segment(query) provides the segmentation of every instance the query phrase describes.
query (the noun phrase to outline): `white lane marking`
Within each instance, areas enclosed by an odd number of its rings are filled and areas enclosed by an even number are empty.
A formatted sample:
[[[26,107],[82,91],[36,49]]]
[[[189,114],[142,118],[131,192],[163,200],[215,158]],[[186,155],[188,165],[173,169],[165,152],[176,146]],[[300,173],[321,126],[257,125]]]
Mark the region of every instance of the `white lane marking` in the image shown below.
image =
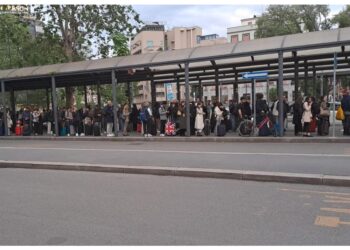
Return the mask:
[[[21,150],[50,150],[73,151],[93,151],[116,152],[126,152],[157,153],[168,153],[189,154],[224,155],[251,155],[274,156],[290,156],[313,157],[341,157],[350,158],[350,154],[347,155],[343,154],[312,154],[290,153],[270,153],[240,152],[226,152],[204,151],[190,151],[168,150],[157,150],[135,149],[108,149],[94,148],[96,149],[90,148],[53,148],[27,147],[0,147],[0,149]]]

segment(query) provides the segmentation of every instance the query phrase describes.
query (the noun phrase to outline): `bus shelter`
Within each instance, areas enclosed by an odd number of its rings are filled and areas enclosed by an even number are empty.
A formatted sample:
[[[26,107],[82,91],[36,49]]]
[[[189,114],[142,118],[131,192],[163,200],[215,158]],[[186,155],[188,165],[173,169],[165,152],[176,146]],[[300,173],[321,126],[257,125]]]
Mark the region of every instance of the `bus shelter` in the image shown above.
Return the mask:
[[[295,95],[299,93],[299,79],[304,79],[307,85],[308,80],[316,81],[317,77],[331,76],[335,85],[337,75],[348,75],[350,66],[350,28],[329,30],[265,38],[232,44],[228,44],[158,52],[153,53],[67,63],[4,70],[0,70],[1,92],[2,107],[5,103],[5,92],[10,92],[11,109],[15,108],[14,91],[40,89],[51,90],[56,132],[58,129],[58,122],[56,88],[94,85],[103,84],[112,84],[114,115],[114,126],[117,126],[117,114],[116,85],[120,83],[127,83],[141,81],[151,81],[151,89],[152,103],[156,102],[156,85],[167,83],[176,83],[178,91],[177,99],[180,99],[179,95],[180,85],[185,85],[185,92],[187,127],[187,136],[190,136],[190,86],[199,85],[201,90],[203,86],[214,85],[217,100],[221,99],[219,86],[232,84],[234,96],[238,100],[238,85],[253,81],[243,78],[243,73],[248,72],[264,71],[268,72],[268,80],[277,81],[278,100],[282,105],[283,101],[283,80],[289,79],[294,81]],[[283,105],[279,106],[279,123],[283,125]],[[252,84],[252,101],[255,102],[254,84]],[[4,119],[6,134],[7,132],[7,119]],[[333,88],[333,98],[335,95],[335,88]],[[280,126],[282,136],[283,126]]]

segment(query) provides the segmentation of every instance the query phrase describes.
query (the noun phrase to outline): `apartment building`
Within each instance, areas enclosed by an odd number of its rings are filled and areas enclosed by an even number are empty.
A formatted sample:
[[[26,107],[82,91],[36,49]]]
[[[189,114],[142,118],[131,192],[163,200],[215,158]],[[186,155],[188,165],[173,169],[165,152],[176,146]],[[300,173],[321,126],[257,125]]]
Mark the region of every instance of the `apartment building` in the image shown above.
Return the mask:
[[[197,26],[191,27],[175,27],[167,31],[165,31],[164,25],[158,22],[154,22],[145,25],[135,37],[131,40],[131,53],[132,55],[148,53],[152,53],[164,50],[173,50],[191,48],[202,46],[206,46],[227,43],[227,39],[219,36],[216,34],[202,35],[202,28]],[[140,104],[146,101],[151,102],[151,87],[149,81],[143,81],[138,83],[138,95],[134,97],[134,101],[136,104]],[[176,98],[177,94],[176,83],[164,83],[163,87],[160,85],[156,86],[156,97],[157,101],[163,101],[167,100],[167,92],[171,91],[174,98]],[[184,86],[180,86],[180,99],[185,99],[185,91]],[[169,85],[166,92],[165,84]]]
[[[252,18],[248,18],[244,19],[241,20],[241,24],[242,25],[233,27],[227,28],[227,37],[228,41],[232,43],[236,43],[242,41],[246,41],[253,40],[255,39],[255,35],[257,28],[256,22],[258,18],[254,15]]]

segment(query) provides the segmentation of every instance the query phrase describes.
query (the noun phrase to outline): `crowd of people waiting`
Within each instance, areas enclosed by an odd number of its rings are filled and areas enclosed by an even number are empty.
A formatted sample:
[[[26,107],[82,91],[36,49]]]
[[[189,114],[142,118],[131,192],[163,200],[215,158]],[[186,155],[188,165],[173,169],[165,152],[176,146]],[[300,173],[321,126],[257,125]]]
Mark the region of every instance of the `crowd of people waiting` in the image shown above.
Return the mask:
[[[59,131],[55,131],[53,111],[34,107],[26,107],[15,113],[7,112],[8,134],[25,135],[53,135],[57,133],[61,136],[98,136],[103,135],[114,136],[116,132],[128,137],[129,132],[138,132],[146,137],[172,135],[184,136],[186,132],[186,109],[184,101],[158,102],[151,105],[146,101],[139,109],[135,103],[131,106],[127,103],[118,107],[117,116],[117,128],[114,128],[114,115],[112,102],[108,101],[104,108],[87,106],[79,109],[75,108],[59,108],[58,113],[58,127]],[[243,96],[240,101],[230,100],[223,103],[208,101],[204,103],[199,100],[190,102],[190,135],[200,136],[213,134],[221,137],[228,132],[236,133],[242,120],[251,119],[254,111],[250,102],[250,98]],[[293,113],[294,135],[312,136],[315,131],[319,136],[328,135],[329,126],[330,108],[325,95],[317,101],[314,97],[303,98],[299,96],[293,105],[289,105],[285,97],[283,103],[283,130],[286,130],[288,113]],[[269,105],[259,92],[256,96],[256,124],[259,129],[258,135],[264,136],[271,135],[278,124],[278,100]],[[345,89],[341,103],[344,114],[343,127],[343,135],[350,135],[350,100],[349,91]],[[0,113],[0,135],[4,135],[3,113]]]

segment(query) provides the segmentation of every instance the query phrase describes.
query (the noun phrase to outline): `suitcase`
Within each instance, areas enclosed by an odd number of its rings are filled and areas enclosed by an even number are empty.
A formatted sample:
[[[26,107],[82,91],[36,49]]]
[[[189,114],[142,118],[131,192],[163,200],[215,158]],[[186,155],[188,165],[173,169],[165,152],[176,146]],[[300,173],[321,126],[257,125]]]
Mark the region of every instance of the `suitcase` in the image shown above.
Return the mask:
[[[21,126],[16,126],[15,131],[15,135],[17,136],[21,136],[23,133],[23,127]]]
[[[316,123],[316,118],[312,118],[311,122],[310,123],[309,132],[312,133],[316,132],[317,122]]]
[[[97,123],[95,123],[93,127],[93,135],[96,136],[100,136],[101,135],[100,128],[99,124]]]
[[[327,119],[321,119],[323,118],[319,119],[317,131],[318,133],[318,135],[322,136],[330,134],[329,133],[329,120]]]
[[[217,128],[217,136],[225,136],[226,134],[226,126],[223,124],[219,124]]]
[[[269,123],[270,121],[268,117],[265,117],[260,123],[257,127],[258,131],[258,136],[267,136],[271,135],[271,131],[269,125],[270,125]]]
[[[211,131],[210,122],[210,120],[209,119],[205,119],[205,123],[204,126],[203,131],[206,136],[209,136]]]
[[[86,136],[90,136],[93,134],[92,131],[93,133],[92,129],[93,131],[92,125],[89,125],[85,124],[84,127],[85,132],[84,130],[85,137]]]
[[[153,135],[151,136],[156,136],[157,134],[156,126],[155,121],[154,123],[152,119],[151,118],[148,122],[148,126],[149,134]]]
[[[173,123],[169,121],[169,122],[166,123],[165,128],[165,134],[168,136],[172,136],[176,135],[175,127],[175,123]]]
[[[142,123],[137,123],[137,133],[141,133],[142,131]]]
[[[28,124],[24,124],[23,129],[23,136],[30,136],[31,134],[31,129],[29,125]]]
[[[75,135],[75,130],[73,125],[70,125],[69,128],[70,132],[69,130],[69,134],[72,136]]]
[[[66,136],[67,135],[67,131],[66,127],[62,127],[60,130],[60,136]]]

